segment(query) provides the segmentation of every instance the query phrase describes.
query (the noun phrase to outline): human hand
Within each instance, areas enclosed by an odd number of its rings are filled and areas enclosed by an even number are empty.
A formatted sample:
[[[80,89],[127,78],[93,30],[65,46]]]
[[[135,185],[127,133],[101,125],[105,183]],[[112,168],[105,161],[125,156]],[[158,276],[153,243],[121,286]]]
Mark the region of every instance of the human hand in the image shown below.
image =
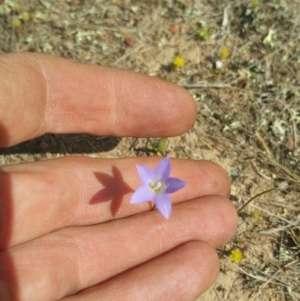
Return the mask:
[[[142,164],[154,168],[159,158],[149,157],[114,159],[95,159],[83,157],[66,157],[60,159],[0,167],[0,300],[24,301],[53,300],[75,301],[84,300],[193,300],[210,286],[216,278],[219,268],[218,256],[214,248],[227,242],[235,232],[237,221],[235,208],[228,199],[230,183],[226,173],[217,165],[211,162],[173,159],[171,175],[182,179],[188,183],[186,187],[172,195],[173,207],[171,218],[167,221],[155,210],[151,211],[148,204],[130,205],[129,187],[136,189],[140,184],[135,165]],[[79,64],[47,55],[23,53],[0,55],[0,147],[6,147],[48,133],[88,133],[98,135],[147,137],[156,136],[169,136],[181,134],[191,127],[196,117],[195,102],[185,90],[170,83],[133,72]],[[103,188],[95,175],[111,175],[113,170],[118,182],[107,188],[117,198],[124,200],[113,218],[109,202],[92,203],[94,196],[105,197],[98,191]]]

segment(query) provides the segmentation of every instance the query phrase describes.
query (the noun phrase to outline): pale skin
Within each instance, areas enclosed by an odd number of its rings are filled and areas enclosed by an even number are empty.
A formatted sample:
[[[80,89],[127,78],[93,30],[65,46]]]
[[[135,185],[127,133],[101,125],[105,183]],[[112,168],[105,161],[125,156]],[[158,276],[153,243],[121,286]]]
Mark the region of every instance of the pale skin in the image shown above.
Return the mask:
[[[172,195],[173,210],[170,220],[164,219],[157,210],[151,210],[150,204],[133,205],[129,204],[131,193],[126,194],[118,213],[113,218],[107,202],[91,205],[90,200],[102,187],[93,174],[97,171],[111,175],[113,165],[121,172],[125,182],[135,190],[140,184],[135,165],[142,164],[154,168],[161,158],[147,157],[112,159],[95,159],[83,157],[69,157],[52,160],[0,167],[0,300],[26,301],[53,300],[73,301],[94,300],[163,300],[193,301],[212,285],[219,272],[219,261],[215,248],[223,245],[234,235],[237,224],[236,210],[228,198],[230,187],[230,182],[224,170],[213,162],[172,159],[172,176],[182,179],[188,183],[186,187]],[[192,126],[196,117],[195,102],[187,91],[171,83],[134,72],[80,64],[56,57],[30,53],[0,55],[0,147],[4,148],[49,133],[86,133],[105,136],[168,137],[184,133]]]

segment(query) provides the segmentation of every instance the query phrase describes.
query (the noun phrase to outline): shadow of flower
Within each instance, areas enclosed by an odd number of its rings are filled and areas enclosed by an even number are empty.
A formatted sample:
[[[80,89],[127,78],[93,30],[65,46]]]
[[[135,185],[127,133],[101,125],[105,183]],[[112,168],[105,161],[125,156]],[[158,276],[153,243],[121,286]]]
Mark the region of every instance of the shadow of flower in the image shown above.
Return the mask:
[[[102,203],[111,201],[110,208],[111,213],[113,217],[116,215],[123,201],[125,195],[134,191],[127,183],[125,183],[121,173],[114,165],[112,168],[112,175],[107,174],[100,172],[94,172],[94,174],[97,179],[104,187],[91,198],[90,204]]]

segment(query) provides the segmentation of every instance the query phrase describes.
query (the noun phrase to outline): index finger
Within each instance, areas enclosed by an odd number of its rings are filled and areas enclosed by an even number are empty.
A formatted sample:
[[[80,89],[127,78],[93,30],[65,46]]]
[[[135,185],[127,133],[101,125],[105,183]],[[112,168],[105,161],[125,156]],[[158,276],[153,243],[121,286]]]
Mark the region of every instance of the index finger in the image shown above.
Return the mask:
[[[153,137],[158,136],[162,137],[178,135],[184,132],[193,125],[196,115],[196,105],[190,94],[182,88],[171,83],[131,71],[121,70],[98,66],[87,65],[48,55],[34,53],[2,54],[0,60],[0,121],[0,147],[6,147],[48,133],[86,133],[98,135],[112,136]]]

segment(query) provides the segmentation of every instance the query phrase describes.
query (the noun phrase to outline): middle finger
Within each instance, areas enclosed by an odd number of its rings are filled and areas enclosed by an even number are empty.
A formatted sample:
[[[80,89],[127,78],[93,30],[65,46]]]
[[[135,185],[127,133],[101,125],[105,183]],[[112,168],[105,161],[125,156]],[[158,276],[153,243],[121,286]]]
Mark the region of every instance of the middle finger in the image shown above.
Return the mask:
[[[0,186],[2,190],[0,200],[3,212],[0,216],[0,249],[9,246],[13,246],[63,227],[74,225],[89,225],[107,221],[112,219],[125,217],[145,211],[150,210],[149,204],[133,205],[129,204],[132,188],[136,189],[140,184],[135,165],[142,164],[154,168],[158,162],[159,158],[148,158],[114,159],[106,160],[81,157],[69,157],[46,161],[5,167],[0,169]],[[205,195],[213,194],[227,196],[229,191],[229,180],[224,170],[214,163],[205,161],[193,161],[172,159],[172,165],[171,176],[180,178],[188,183],[187,187],[171,195],[173,203],[177,203]]]

